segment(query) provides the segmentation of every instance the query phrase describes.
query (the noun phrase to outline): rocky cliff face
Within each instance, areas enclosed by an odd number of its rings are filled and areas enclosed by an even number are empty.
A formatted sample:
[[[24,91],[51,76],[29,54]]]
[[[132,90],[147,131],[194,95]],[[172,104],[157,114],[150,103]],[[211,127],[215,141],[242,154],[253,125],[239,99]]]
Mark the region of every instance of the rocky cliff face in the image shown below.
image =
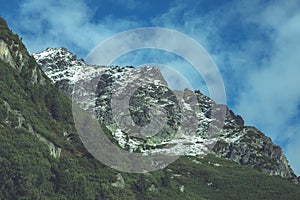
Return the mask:
[[[38,65],[37,66],[33,57],[29,55],[24,45],[21,41],[19,37],[19,36],[13,34],[8,28],[6,22],[2,19],[0,19],[0,28],[1,32],[0,37],[0,59],[7,63],[19,71],[19,72],[24,73],[30,73],[29,76],[31,82],[34,83],[45,84],[45,77],[43,77],[43,73]],[[28,67],[24,67],[29,65],[30,71],[31,72],[29,72]]]
[[[98,75],[93,87],[96,87],[96,94],[89,94],[97,97],[90,102],[88,97],[84,109],[95,108],[98,117],[112,132],[113,137],[121,147],[130,151],[137,151],[147,153],[159,152],[180,155],[188,155],[197,156],[202,155],[205,144],[209,143],[207,139],[210,139],[211,143],[215,144],[211,152],[217,156],[229,159],[235,162],[255,168],[266,174],[273,175],[278,175],[297,183],[299,183],[280,147],[275,145],[270,139],[254,127],[244,126],[243,118],[235,114],[225,106],[225,112],[226,116],[223,128],[220,130],[217,138],[208,138],[209,126],[216,121],[212,114],[214,106],[222,106],[217,104],[211,99],[205,96],[199,91],[192,92],[188,90],[172,92],[168,91],[166,82],[158,69],[148,66],[143,68],[123,67],[100,67],[88,65],[82,60],[77,60],[76,56],[68,51],[64,48],[49,48],[42,52],[34,55],[34,57],[48,77],[51,79],[53,83],[58,83],[61,89],[67,96],[71,97],[74,92],[72,89],[76,80],[75,75],[77,71],[84,71],[86,76],[81,79],[86,79],[90,75]],[[130,87],[130,80],[138,77],[141,72],[148,77],[152,85],[139,89],[130,100],[129,110],[131,110],[131,117],[136,124],[143,125],[149,123],[149,108],[155,104],[160,104],[160,107],[168,111],[167,122],[158,135],[153,138],[146,139],[142,139],[135,137],[130,137],[122,130],[116,126],[116,122],[112,118],[114,106],[111,100],[114,93],[122,91],[122,88]],[[181,117],[180,113],[184,113],[188,116],[188,112],[195,113],[194,118],[185,118],[186,122],[196,119],[196,127],[193,127],[188,130],[182,130],[180,125],[184,120],[180,122],[177,120]],[[114,90],[114,85],[119,85],[118,90]],[[181,97],[182,101],[176,101],[176,97]],[[191,103],[192,97],[197,100]],[[194,128],[194,135],[190,132]],[[159,87],[164,84],[166,87]]]

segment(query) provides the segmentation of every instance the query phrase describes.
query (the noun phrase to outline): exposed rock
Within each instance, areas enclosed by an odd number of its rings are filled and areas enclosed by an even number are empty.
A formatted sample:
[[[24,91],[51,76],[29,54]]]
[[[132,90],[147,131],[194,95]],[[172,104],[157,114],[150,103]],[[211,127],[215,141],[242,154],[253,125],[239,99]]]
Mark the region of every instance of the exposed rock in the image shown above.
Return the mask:
[[[70,98],[72,98],[72,92],[76,75],[77,72],[84,68],[85,69],[85,73],[93,75],[93,73],[99,71],[99,67],[97,66],[88,65],[81,59],[78,60],[76,56],[68,51],[66,48],[47,48],[46,50],[40,53],[34,54],[33,55],[37,62],[41,67],[45,74],[50,78],[53,83],[57,83],[64,94]],[[82,77],[83,79],[89,77]]]
[[[0,29],[2,34],[0,36],[0,59],[15,69],[25,81],[25,85],[35,84],[39,84],[44,85],[47,83],[46,77],[40,67],[36,62],[34,58],[30,55],[18,36],[14,34],[9,30],[5,21],[0,17]],[[10,125],[13,129],[28,128],[28,131],[37,136],[39,140],[46,144],[50,150],[50,154],[58,159],[61,153],[61,148],[55,146],[55,145],[40,134],[34,131],[31,125],[26,123],[26,119],[22,115],[21,111],[17,110],[11,108],[8,102],[3,101],[3,105],[7,108],[5,123]]]
[[[10,39],[4,40],[0,38],[0,59],[3,59],[2,60],[16,69],[21,73],[31,73],[30,81],[35,84],[38,83],[42,85],[46,85],[46,81],[41,69],[40,68],[35,62],[34,58],[31,57],[24,46],[15,41]],[[24,66],[27,66],[27,69],[24,69]]]
[[[159,192],[158,191],[157,187],[153,184],[152,184],[149,189],[149,191],[155,192]]]
[[[288,164],[288,162],[281,149],[279,146],[274,145],[270,138],[266,136],[254,127],[249,127],[241,127],[234,130],[232,129],[225,129],[224,132],[225,133],[220,139],[213,149],[214,154],[220,157],[224,157],[234,161],[241,164],[250,166],[255,168],[267,174],[272,175],[278,175],[282,177],[286,178],[296,183],[296,177],[294,173]],[[237,139],[234,141],[229,139],[232,137]],[[240,137],[235,136],[236,132]]]
[[[14,128],[20,129],[23,125],[25,121],[25,119],[22,115],[18,110],[13,110],[9,104],[5,101],[3,101],[3,104],[6,109],[6,113],[3,113],[3,114],[6,118],[4,119],[5,123],[10,125],[13,129]]]
[[[182,113],[195,113],[197,122],[196,134],[190,135],[194,131],[188,132],[184,132],[180,123],[172,122],[167,129],[166,134],[160,133],[161,138],[156,137],[145,140],[141,140],[131,137],[118,128],[112,118],[111,98],[115,92],[119,92],[138,76],[138,71],[144,70],[150,82],[155,83],[166,84],[160,72],[156,69],[152,67],[145,68],[119,67],[100,67],[87,65],[81,60],[77,60],[75,55],[63,48],[55,49],[50,48],[45,51],[34,55],[34,57],[51,80],[58,83],[63,92],[70,97],[72,92],[71,88],[74,84],[74,77],[77,70],[82,71],[87,75],[80,79],[91,79],[92,75],[98,72],[98,79],[93,80],[92,85],[93,89],[88,88],[80,92],[84,93],[85,103],[82,108],[89,110],[95,109],[97,116],[111,131],[114,138],[119,144],[123,148],[130,151],[177,153],[181,155],[191,155],[195,156],[203,154],[204,145],[209,137],[208,132],[211,125],[221,123],[214,117],[218,109],[212,109],[218,106],[221,108],[225,107],[226,115],[223,130],[218,129],[220,134],[214,147],[212,153],[219,157],[227,158],[235,162],[255,168],[266,174],[273,175],[278,175],[294,182],[298,182],[296,177],[290,166],[280,147],[276,146],[273,142],[256,128],[244,126],[244,119],[223,105],[218,105],[211,99],[203,94],[199,91],[192,92],[186,90],[186,95],[183,99],[183,92],[174,92],[175,96],[184,100],[177,103],[181,109]],[[149,123],[149,117],[147,109],[157,101],[159,90],[157,84],[140,90],[130,99],[131,105],[131,115],[136,123],[145,124]],[[174,105],[169,96],[162,95],[166,105]],[[114,85],[119,83],[121,90],[117,91],[113,91]],[[178,113],[169,110],[175,118]],[[196,104],[190,101],[194,95]],[[168,131],[175,132],[177,134],[168,134]],[[187,118],[187,122],[194,119]],[[216,141],[210,140],[213,144]]]
[[[183,192],[184,192],[185,187],[183,186],[185,185],[181,185],[179,188],[180,191]]]
[[[6,116],[7,114],[7,118],[5,119],[5,123],[10,124],[11,127],[15,129],[19,129],[22,127],[26,127],[26,120],[20,112],[16,110],[13,110],[9,104],[5,101],[3,101],[3,105],[6,107],[7,111]],[[27,124],[27,128],[29,132],[33,134],[39,138],[39,140],[46,144],[49,149],[51,155],[56,158],[59,158],[61,153],[61,148],[58,147],[41,135],[35,132],[30,124]]]
[[[42,135],[35,132],[30,124],[27,124],[28,128],[28,131],[33,134],[42,142],[46,144],[49,149],[50,153],[50,155],[51,155],[55,158],[59,158],[61,153],[61,151],[62,149],[58,147],[50,141],[44,137]]]
[[[41,135],[37,133],[34,134],[38,137],[38,139],[47,145],[49,149],[51,155],[55,158],[59,158],[61,153],[61,148],[57,147],[51,142]]]
[[[5,62],[9,64],[15,68],[16,68],[14,61],[10,53],[8,45],[2,40],[0,40],[0,59],[1,59]]]
[[[123,189],[125,185],[125,183],[124,179],[120,173],[117,174],[117,178],[116,182],[112,183],[111,185],[115,187],[117,187]]]

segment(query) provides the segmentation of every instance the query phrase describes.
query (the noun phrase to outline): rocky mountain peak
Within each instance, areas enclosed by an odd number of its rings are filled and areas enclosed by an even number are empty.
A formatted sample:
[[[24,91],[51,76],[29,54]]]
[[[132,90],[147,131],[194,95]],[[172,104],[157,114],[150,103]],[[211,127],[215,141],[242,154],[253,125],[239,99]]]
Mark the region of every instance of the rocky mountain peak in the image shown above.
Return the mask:
[[[105,124],[112,133],[113,139],[123,148],[130,151],[137,151],[146,153],[161,152],[166,152],[184,155],[196,156],[201,154],[202,145],[205,140],[209,125],[215,120],[212,117],[212,107],[217,104],[211,99],[198,91],[193,92],[198,101],[191,107],[184,102],[180,103],[184,112],[188,112],[191,108],[196,114],[197,124],[196,131],[196,135],[192,136],[182,133],[178,135],[173,133],[172,130],[177,131],[179,126],[174,121],[177,115],[175,111],[167,110],[174,114],[170,118],[173,122],[163,129],[169,131],[160,133],[160,137],[153,140],[140,140],[136,138],[127,136],[121,129],[117,128],[115,122],[111,120],[112,110],[111,99],[113,94],[120,91],[114,91],[114,85],[121,85],[123,89],[127,84],[129,80],[136,78],[138,81],[138,71],[143,71],[143,74],[147,76],[152,83],[166,83],[159,69],[148,66],[143,68],[123,67],[116,66],[112,67],[89,66],[82,60],[77,60],[75,55],[62,48],[49,48],[42,52],[34,55],[34,57],[51,80],[59,84],[62,91],[70,97],[72,92],[70,85],[74,86],[74,76],[77,70],[90,71],[90,74],[99,73],[93,87],[97,88],[96,101],[88,98],[96,94],[87,94],[90,92],[94,93],[94,90],[87,90],[83,91],[86,99],[84,109],[88,109],[96,106],[97,117]],[[220,133],[218,140],[211,152],[218,157],[226,158],[243,165],[247,165],[267,174],[280,176],[288,179],[296,183],[298,181],[280,147],[276,146],[271,139],[267,137],[257,129],[253,127],[244,126],[244,121],[241,116],[237,115],[232,111],[226,107],[226,117],[224,126]],[[137,115],[133,116],[137,122],[143,123],[147,121],[147,114],[138,110],[147,110],[148,107],[157,102],[155,94],[161,93],[160,89],[154,85],[145,88],[136,93],[137,98],[133,98],[131,108]],[[169,99],[173,99],[165,95],[166,98],[158,101],[164,102],[161,106],[165,109],[175,104]],[[173,147],[167,149],[157,148],[159,146],[164,146]],[[146,103],[141,103],[140,99],[148,99]]]
[[[34,57],[41,66],[44,72],[48,75],[47,73],[50,72],[53,74],[55,72],[67,71],[67,72],[71,73],[71,71],[75,71],[79,69],[77,68],[86,65],[84,61],[82,59],[78,60],[77,61],[77,56],[70,52],[65,48],[61,47],[63,48],[47,48],[46,50],[39,53],[33,54]],[[66,76],[68,76],[67,73]]]
[[[70,67],[80,65],[85,65],[85,63],[83,59],[77,60],[77,56],[74,54],[68,51],[69,50],[63,47],[62,47],[60,48],[47,48],[46,50],[39,53],[33,55],[39,62],[43,68],[44,71],[51,70],[55,70],[60,69],[58,70],[63,70]]]

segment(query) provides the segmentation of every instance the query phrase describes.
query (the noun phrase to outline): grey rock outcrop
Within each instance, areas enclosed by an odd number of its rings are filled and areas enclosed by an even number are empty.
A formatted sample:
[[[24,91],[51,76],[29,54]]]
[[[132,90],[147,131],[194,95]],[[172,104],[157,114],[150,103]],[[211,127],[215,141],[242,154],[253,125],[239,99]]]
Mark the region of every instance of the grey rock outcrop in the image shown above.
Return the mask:
[[[280,147],[274,144],[270,138],[266,136],[254,127],[244,126],[244,121],[242,117],[236,114],[225,106],[226,116],[223,127],[219,134],[218,140],[211,152],[217,156],[229,159],[235,162],[252,167],[266,174],[280,176],[290,180],[296,183],[299,181],[290,166]],[[120,134],[114,134],[117,130],[112,120],[111,99],[113,91],[113,85],[125,77],[133,77],[137,69],[132,67],[118,67],[102,67],[102,72],[97,84],[96,100],[95,104],[91,105],[96,107],[97,116],[102,122],[111,127],[112,134],[117,141],[128,144],[122,147],[132,147],[132,151],[137,150],[140,144],[138,140],[133,140],[127,137],[124,133]],[[58,49],[46,49],[46,51],[33,55],[44,71],[53,82],[57,82],[64,93],[70,96],[72,92],[68,89],[73,84],[75,71],[83,68],[88,69],[93,67],[86,64],[81,60],[76,60],[76,56],[63,48]],[[185,106],[184,109],[193,111],[197,116],[196,138],[205,139],[210,126],[215,120],[213,117],[213,106],[224,106],[218,105],[211,99],[203,94],[199,91],[196,91],[192,94],[197,98],[196,103],[189,107]],[[149,87],[147,92],[145,88],[137,92],[135,98],[131,98],[132,117],[137,123],[144,124],[148,123],[147,112],[140,112],[147,110],[147,106],[151,105],[158,96],[154,95],[159,93],[159,88],[154,85]],[[152,82],[155,82],[155,76],[162,76],[160,72],[157,73],[157,69],[149,67],[149,71],[148,75],[153,78]],[[194,141],[189,138],[185,138],[184,144],[188,146],[193,146],[194,150],[199,147],[195,144],[200,141]],[[172,122],[169,127],[178,128],[178,126],[174,120],[179,115],[168,109],[172,114],[170,118]],[[181,138],[175,137],[170,139],[161,141],[174,145],[179,143]],[[197,151],[180,151],[185,155],[197,155]],[[166,95],[166,105],[175,104]],[[140,99],[151,97],[148,101],[141,103]],[[158,149],[159,142],[150,148]],[[161,80],[161,78],[156,79]]]

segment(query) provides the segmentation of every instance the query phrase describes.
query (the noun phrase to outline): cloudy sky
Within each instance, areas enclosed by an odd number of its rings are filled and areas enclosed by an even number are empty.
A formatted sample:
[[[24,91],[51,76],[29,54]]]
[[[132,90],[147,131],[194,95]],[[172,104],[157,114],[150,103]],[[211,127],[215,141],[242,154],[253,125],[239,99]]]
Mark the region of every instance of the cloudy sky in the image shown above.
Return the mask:
[[[217,65],[223,79],[226,91],[227,103],[236,113],[242,115],[247,125],[256,126],[268,136],[272,138],[274,142],[282,147],[296,173],[300,175],[300,76],[300,1],[296,0],[283,1],[279,0],[235,0],[231,1],[213,0],[192,0],[188,1],[180,0],[169,1],[165,0],[140,1],[136,0],[101,0],[97,1],[87,0],[74,1],[70,0],[59,1],[41,0],[27,0],[5,1],[1,0],[0,15],[6,19],[12,30],[20,35],[31,53],[39,52],[48,47],[66,47],[80,57],[85,58],[94,47],[116,33],[134,28],[149,27],[160,27],[172,29],[185,34],[193,39],[203,46]],[[144,63],[157,63],[174,67],[188,65],[183,59],[159,50],[150,50],[146,52],[133,52],[133,56],[122,56],[115,64],[125,64],[138,66]],[[185,73],[183,69],[180,73],[184,74],[187,84],[206,93],[205,85],[201,78],[193,77],[193,73]]]

